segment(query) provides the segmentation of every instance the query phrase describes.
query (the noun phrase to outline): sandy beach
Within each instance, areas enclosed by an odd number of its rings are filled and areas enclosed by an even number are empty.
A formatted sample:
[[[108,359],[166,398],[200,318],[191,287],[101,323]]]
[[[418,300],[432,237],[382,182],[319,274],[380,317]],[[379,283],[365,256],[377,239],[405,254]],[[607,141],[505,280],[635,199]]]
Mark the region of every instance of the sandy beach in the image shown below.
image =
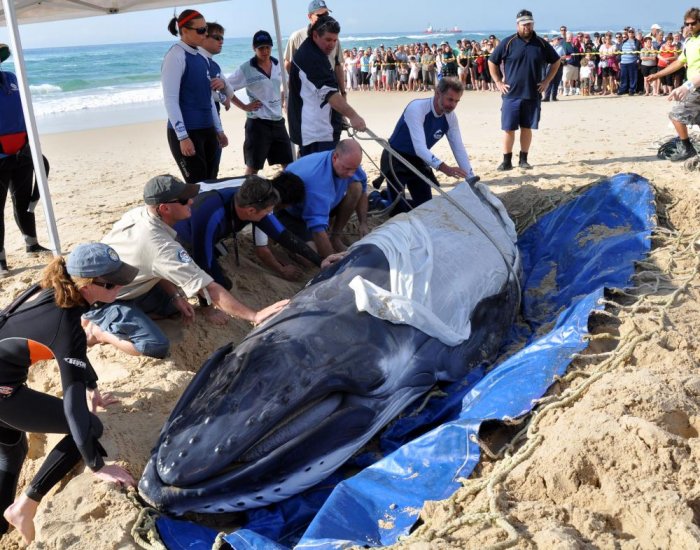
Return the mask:
[[[496,93],[466,92],[457,110],[463,138],[477,174],[501,197],[520,230],[584,185],[621,172],[639,173],[657,187],[660,232],[645,270],[655,272],[662,284],[642,286],[590,322],[593,334],[612,334],[592,342],[591,353],[622,351],[613,363],[607,354],[576,360],[571,368],[579,374],[555,385],[552,395],[579,390],[567,405],[544,411],[538,425],[539,444],[525,458],[484,459],[471,480],[449,501],[427,504],[421,515],[423,525],[400,545],[412,548],[479,548],[504,541],[509,535],[499,517],[512,526],[517,548],[690,548],[700,546],[700,370],[700,339],[695,328],[700,317],[697,240],[700,229],[700,174],[685,172],[682,165],[656,159],[655,141],[673,134],[666,114],[671,104],[661,97],[566,97],[556,103],[543,104],[543,116],[529,155],[533,171],[496,172],[501,157],[500,98]],[[43,151],[51,162],[50,187],[64,254],[80,242],[99,239],[126,210],[142,203],[142,186],[153,175],[178,172],[166,144],[164,121],[43,136]],[[195,372],[210,353],[229,341],[239,342],[250,329],[249,323],[231,320],[225,328],[208,325],[201,316],[187,329],[172,320],[165,325],[174,342],[167,360],[129,357],[107,346],[92,348],[89,355],[99,375],[101,390],[115,393],[122,402],[99,414],[107,429],[102,440],[111,457],[139,478],[163,422]],[[37,538],[30,549],[91,548],[96,549],[135,548],[130,532],[139,511],[125,492],[100,482],[81,465],[73,477],[59,485],[41,504],[36,520]],[[244,238],[239,270],[228,265],[241,299],[257,308],[294,294],[304,282],[286,282],[263,267],[252,254],[252,242]],[[27,258],[10,206],[6,207],[6,247],[11,276],[0,281],[2,305],[37,279],[47,259]],[[347,98],[376,134],[387,139],[408,100],[428,94],[354,92]],[[220,176],[243,175],[243,112],[234,109],[222,115],[231,146],[224,150]],[[23,488],[59,437],[33,434],[19,487]],[[53,361],[32,368],[31,387],[60,395],[60,379]],[[495,451],[523,425],[485,435]],[[25,547],[14,530],[0,540],[0,546],[8,550]],[[37,207],[39,241],[48,244],[43,212]],[[377,165],[381,150],[375,142],[361,142]],[[448,141],[443,139],[433,151],[451,163]],[[493,492],[478,483],[500,474]],[[377,175],[377,168],[366,158],[363,164],[371,180]],[[440,173],[443,185],[454,183]]]

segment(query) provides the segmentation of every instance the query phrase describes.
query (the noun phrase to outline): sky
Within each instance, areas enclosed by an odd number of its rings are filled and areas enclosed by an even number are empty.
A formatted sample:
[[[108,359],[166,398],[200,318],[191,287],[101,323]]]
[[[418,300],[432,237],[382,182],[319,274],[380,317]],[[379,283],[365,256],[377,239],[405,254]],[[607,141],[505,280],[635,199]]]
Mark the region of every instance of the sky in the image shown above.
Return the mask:
[[[431,25],[435,28],[458,27],[465,31],[492,30],[508,30],[515,27],[515,14],[524,7],[534,12],[536,30],[544,34],[565,24],[572,30],[616,30],[627,24],[647,30],[654,22],[667,29],[680,26],[684,11],[690,7],[678,2],[643,3],[638,0],[588,0],[575,10],[570,2],[554,2],[550,0],[497,0],[484,9],[484,3],[467,0],[440,4],[451,9],[436,10],[428,16],[430,4],[413,0],[327,0],[328,6],[341,25],[341,37],[360,33],[417,32]],[[173,8],[48,23],[30,24],[19,26],[23,48],[57,47],[62,46],[163,41],[173,39],[166,29],[168,22],[173,15]],[[242,1],[238,0],[228,0],[214,3],[191,3],[209,20],[216,20],[225,27],[227,36],[238,37],[252,36],[260,27],[274,33],[271,3],[267,0]],[[277,0],[282,35],[287,35],[305,24],[309,0]],[[0,42],[8,42],[7,28],[0,26]]]

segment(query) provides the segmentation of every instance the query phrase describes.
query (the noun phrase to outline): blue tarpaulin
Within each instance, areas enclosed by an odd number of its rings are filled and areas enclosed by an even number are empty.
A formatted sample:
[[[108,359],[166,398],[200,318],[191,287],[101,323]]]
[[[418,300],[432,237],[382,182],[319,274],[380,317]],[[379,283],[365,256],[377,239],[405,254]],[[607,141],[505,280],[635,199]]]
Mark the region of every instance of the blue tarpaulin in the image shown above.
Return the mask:
[[[471,373],[469,378],[446,387],[447,398],[433,400],[418,414],[409,414],[394,423],[380,438],[380,447],[386,455],[368,454],[354,458],[353,468],[365,467],[353,476],[343,471],[306,493],[273,506],[250,512],[245,528],[224,537],[235,549],[341,548],[352,545],[380,546],[395,543],[399,536],[409,533],[425,500],[445,500],[459,488],[458,477],[468,477],[480,459],[480,449],[469,437],[477,434],[483,421],[518,417],[528,413],[558,375],[563,375],[575,354],[585,349],[589,313],[602,307],[599,302],[605,288],[625,288],[634,272],[634,264],[650,251],[650,235],[655,225],[654,193],[648,181],[636,174],[621,174],[597,184],[568,203],[547,214],[521,236],[519,243],[524,265],[522,313],[528,327],[514,327],[512,340],[526,338],[529,344],[484,376],[484,369]],[[162,517],[156,522],[168,549],[210,548],[216,534],[194,525]],[[553,324],[544,334],[538,329]]]

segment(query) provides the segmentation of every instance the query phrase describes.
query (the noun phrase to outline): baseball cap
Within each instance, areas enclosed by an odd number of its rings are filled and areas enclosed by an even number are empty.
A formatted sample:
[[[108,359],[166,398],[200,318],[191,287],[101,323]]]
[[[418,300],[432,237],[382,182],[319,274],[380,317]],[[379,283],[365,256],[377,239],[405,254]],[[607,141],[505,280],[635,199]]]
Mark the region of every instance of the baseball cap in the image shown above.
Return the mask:
[[[90,278],[98,277],[109,283],[113,283],[122,286],[131,283],[138,273],[138,269],[122,261],[116,251],[111,247],[103,243],[85,243],[77,246],[66,258],[66,269],[70,276]]]
[[[199,184],[189,184],[185,183],[170,174],[155,176],[147,182],[144,188],[144,202],[148,205],[156,205],[170,202],[179,199],[187,199],[192,198],[198,194],[199,190]]]
[[[323,9],[329,12],[333,11],[326,6],[325,0],[313,0],[308,7],[308,13],[310,14]]]
[[[10,57],[10,50],[8,46],[6,44],[0,43],[0,63],[4,62],[4,61]]]
[[[516,18],[517,23],[521,24],[530,23],[534,22],[533,15],[531,11],[523,9],[517,13]]]
[[[659,30],[663,28],[658,24],[652,24],[650,28],[652,30]]]
[[[267,31],[263,30],[259,30],[254,34],[253,41],[253,47],[257,48],[261,46],[268,46],[273,47],[273,41],[271,35]]]

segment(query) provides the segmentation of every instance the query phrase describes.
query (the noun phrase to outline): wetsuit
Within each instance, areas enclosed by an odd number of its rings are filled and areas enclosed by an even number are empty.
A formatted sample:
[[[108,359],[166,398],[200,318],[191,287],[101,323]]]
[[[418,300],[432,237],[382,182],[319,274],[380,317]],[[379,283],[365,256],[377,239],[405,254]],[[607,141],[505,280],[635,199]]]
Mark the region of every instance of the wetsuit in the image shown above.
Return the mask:
[[[33,179],[34,171],[30,150],[27,144],[27,134],[16,76],[11,72],[0,71],[0,142],[0,260],[5,260],[4,241],[5,230],[4,221],[5,202],[9,191],[13,200],[15,219],[25,239],[25,244],[30,245],[36,243],[36,227],[32,204]]]
[[[165,105],[168,116],[168,126],[167,135],[171,151],[186,182],[194,183],[215,177],[217,152],[219,148],[218,133],[222,132],[221,124],[212,97],[210,85],[210,69],[208,61],[198,50],[180,41],[172,46],[165,56],[162,67],[161,78]],[[195,155],[190,157],[183,156],[180,149],[180,141],[190,137],[195,147]]]
[[[467,152],[462,142],[457,116],[454,111],[440,115],[435,112],[433,98],[412,100],[402,114],[389,140],[389,144],[422,174],[436,185],[439,185],[432,169],[438,169],[443,162],[429,151],[446,134],[458,166],[467,173],[467,179],[474,176]],[[424,180],[416,175],[402,163],[384,151],[381,158],[381,171],[387,178],[389,200],[393,202],[398,194],[403,195],[406,187],[409,191],[412,199],[401,199],[392,210],[392,215],[410,210],[432,198],[432,189]]]
[[[191,218],[177,222],[174,227],[178,240],[190,253],[196,264],[214,278],[216,282],[227,288],[231,288],[231,283],[224,274],[217,260],[217,246],[223,239],[233,236],[236,256],[237,254],[237,234],[250,223],[266,235],[278,242],[287,249],[302,256],[319,267],[322,259],[307,244],[299,239],[285,228],[275,215],[271,213],[257,223],[239,219],[231,205],[243,179],[233,179],[228,187],[224,181],[216,189],[202,192],[193,201]],[[263,246],[268,243],[255,242]]]
[[[22,296],[37,296],[32,301],[22,302],[3,319],[9,308],[0,314],[0,430],[0,509],[5,510],[14,500],[19,475],[27,450],[26,432],[67,434],[51,451],[26,490],[27,495],[37,502],[72,469],[82,458],[91,470],[96,471],[104,466],[103,456],[107,456],[99,441],[103,427],[98,417],[89,412],[86,397],[86,388],[96,389],[97,377],[86,354],[87,342],[80,320],[87,307],[60,308],[55,304],[53,289],[41,290],[36,284]],[[26,384],[29,368],[38,361],[56,358],[61,376],[63,399],[28,388]],[[0,534],[7,531],[7,523],[0,519]]]

